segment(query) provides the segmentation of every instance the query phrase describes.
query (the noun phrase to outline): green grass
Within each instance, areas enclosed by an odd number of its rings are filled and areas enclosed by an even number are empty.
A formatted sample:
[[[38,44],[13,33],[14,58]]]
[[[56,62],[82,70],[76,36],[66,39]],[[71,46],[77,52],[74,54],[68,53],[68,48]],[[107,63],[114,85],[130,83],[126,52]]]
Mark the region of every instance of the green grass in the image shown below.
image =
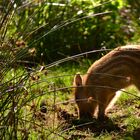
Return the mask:
[[[65,51],[60,46],[60,50],[51,47],[58,46],[58,41],[53,41],[57,35],[56,40],[62,39],[62,44],[70,43],[63,41],[63,31],[59,34],[54,32],[64,27],[68,27],[70,23],[74,23],[79,20],[78,26],[81,30],[81,23],[80,19],[85,19],[89,11],[86,10],[83,16],[77,17],[77,10],[68,17],[64,18],[65,13],[67,13],[67,8],[62,10],[60,8],[60,13],[62,13],[62,17],[60,16],[59,23],[54,19],[59,17],[54,12],[58,12],[59,8],[53,11],[52,6],[48,7],[49,12],[47,18],[44,12],[45,4],[40,1],[36,2],[26,3],[17,0],[7,2],[3,1],[1,4],[1,11],[0,36],[1,40],[0,59],[1,59],[0,80],[0,140],[10,139],[33,140],[40,139],[57,140],[64,140],[68,139],[79,140],[103,139],[107,140],[118,139],[135,139],[139,137],[140,129],[139,125],[140,123],[139,117],[140,101],[129,94],[123,94],[119,100],[108,114],[112,122],[111,121],[104,125],[94,120],[87,125],[83,122],[79,122],[77,112],[76,105],[73,100],[72,88],[71,88],[74,75],[78,72],[84,74],[92,63],[92,61],[85,59],[82,60],[78,58],[73,57],[75,63],[69,61],[60,65],[53,66],[49,69],[47,65],[43,71],[41,65],[28,71],[24,68],[24,64],[29,64],[30,60],[35,62],[31,65],[36,65],[37,61],[33,57],[40,59],[38,62],[42,63],[42,55],[44,60],[49,59],[53,61],[52,57],[55,50],[65,55]],[[73,51],[67,46],[64,49],[69,52]],[[81,53],[81,46],[78,40],[78,48]],[[133,89],[129,89],[131,93],[135,94],[134,87]],[[24,62],[28,56],[29,63]],[[70,5],[70,13],[72,7]],[[79,39],[83,42],[83,38]],[[20,40],[24,42],[20,44]],[[95,47],[99,45],[91,45]],[[66,60],[70,60],[68,56]],[[81,11],[84,11],[83,6]],[[49,42],[45,39],[51,40]],[[48,36],[53,33],[52,36]],[[125,39],[120,38],[124,41]],[[102,4],[105,5],[106,2]],[[114,43],[116,44],[116,39]]]
[[[105,129],[101,123],[95,122],[89,126],[85,125],[78,121],[77,115],[76,104],[72,101],[73,97],[72,91],[71,87],[74,74],[80,71],[82,75],[85,73],[92,62],[88,60],[83,60],[79,63],[70,63],[59,65],[49,69],[40,70],[39,66],[36,71],[28,73],[24,70],[20,68],[16,70],[12,69],[8,72],[4,79],[6,84],[8,82],[9,87],[17,85],[15,90],[10,91],[1,97],[1,108],[3,104],[5,105],[1,109],[1,117],[3,120],[1,119],[1,137],[9,139],[11,135],[13,139],[17,137],[20,139],[46,139],[50,140],[55,139],[63,140],[67,139],[80,140],[80,139],[87,140],[97,139],[104,140],[120,139],[125,140],[137,139],[139,137],[140,129],[139,125],[140,123],[140,115],[139,111],[140,107],[140,100],[130,94],[139,95],[137,90],[133,87],[128,88],[127,92],[132,93],[129,94],[124,92],[116,103],[109,112],[108,115],[112,121],[105,125]],[[41,104],[45,105],[46,113],[41,113],[40,108]],[[7,129],[2,128],[5,124],[9,128]],[[20,88],[17,88],[19,86],[20,84]],[[27,79],[24,78],[27,77]]]

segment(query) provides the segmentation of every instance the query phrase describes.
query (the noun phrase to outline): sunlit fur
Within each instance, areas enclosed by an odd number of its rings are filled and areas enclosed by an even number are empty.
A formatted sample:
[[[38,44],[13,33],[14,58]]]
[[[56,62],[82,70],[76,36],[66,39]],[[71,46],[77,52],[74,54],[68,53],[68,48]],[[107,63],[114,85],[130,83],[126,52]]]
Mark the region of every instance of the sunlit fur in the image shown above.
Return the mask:
[[[105,113],[106,109],[112,100],[115,96],[115,93],[119,90],[123,88],[125,88],[132,84],[134,84],[140,91],[140,45],[131,45],[127,46],[119,47],[110,52],[94,63],[93,63],[84,76],[79,75],[81,74],[76,74],[74,78],[73,86],[75,87],[74,90],[75,99],[78,106],[79,112],[79,117],[82,118],[92,118],[95,113],[96,108],[98,107],[98,111],[97,115],[98,119],[102,119],[101,120],[106,118]]]

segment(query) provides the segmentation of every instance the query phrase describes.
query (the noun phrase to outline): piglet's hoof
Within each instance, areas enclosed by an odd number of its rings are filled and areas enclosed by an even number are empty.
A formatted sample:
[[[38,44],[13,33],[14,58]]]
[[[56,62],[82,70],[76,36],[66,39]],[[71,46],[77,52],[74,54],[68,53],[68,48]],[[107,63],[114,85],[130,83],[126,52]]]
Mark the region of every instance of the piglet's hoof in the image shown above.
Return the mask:
[[[109,117],[105,116],[99,116],[98,119],[98,121],[102,122],[106,122],[109,121]]]

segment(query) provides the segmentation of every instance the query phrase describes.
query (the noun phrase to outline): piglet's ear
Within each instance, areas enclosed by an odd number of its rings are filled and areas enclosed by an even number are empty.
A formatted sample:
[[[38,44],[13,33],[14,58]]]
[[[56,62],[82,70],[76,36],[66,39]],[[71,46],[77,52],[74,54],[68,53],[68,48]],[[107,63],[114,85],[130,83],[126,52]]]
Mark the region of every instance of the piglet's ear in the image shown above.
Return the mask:
[[[82,78],[80,74],[78,74],[80,73],[76,74],[74,78],[74,82],[76,85],[77,86],[81,86],[82,84]]]

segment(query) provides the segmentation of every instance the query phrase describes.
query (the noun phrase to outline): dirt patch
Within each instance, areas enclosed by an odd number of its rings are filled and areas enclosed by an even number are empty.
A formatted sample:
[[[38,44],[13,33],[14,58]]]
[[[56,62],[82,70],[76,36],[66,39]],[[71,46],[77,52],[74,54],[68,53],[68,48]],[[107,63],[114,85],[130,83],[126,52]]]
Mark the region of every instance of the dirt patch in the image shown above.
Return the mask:
[[[60,109],[59,110],[57,113],[57,117],[60,121],[64,121],[65,122],[63,126],[63,130],[66,131],[73,129],[74,129],[82,131],[90,130],[92,132],[97,134],[97,135],[101,133],[101,132],[105,132],[108,131],[106,132],[117,131],[122,131],[122,129],[116,124],[111,120],[109,119],[106,121],[100,121],[95,118],[88,120],[81,120],[77,119],[77,117],[72,114],[69,114],[67,111]]]

